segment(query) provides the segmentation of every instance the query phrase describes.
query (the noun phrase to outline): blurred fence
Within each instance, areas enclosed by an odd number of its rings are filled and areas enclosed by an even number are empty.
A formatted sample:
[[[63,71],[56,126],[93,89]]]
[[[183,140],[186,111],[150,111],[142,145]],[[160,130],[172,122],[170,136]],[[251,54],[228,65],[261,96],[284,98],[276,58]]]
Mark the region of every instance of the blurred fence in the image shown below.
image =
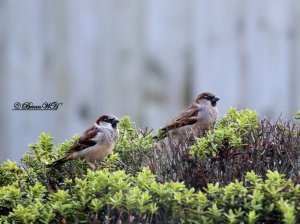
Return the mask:
[[[20,1],[14,0],[0,0],[0,101],[1,105],[0,124],[0,162],[8,158],[16,160],[27,150],[26,143],[34,142],[41,131],[51,132],[56,142],[61,141],[83,131],[101,113],[129,114],[138,125],[157,128],[169,120],[191,102],[197,93],[208,91],[216,93],[221,99],[219,107],[222,115],[228,106],[256,109],[261,116],[276,118],[282,113],[282,118],[291,118],[295,111],[300,109],[300,0],[272,0],[268,1],[254,0],[172,0],[147,0],[143,1],[125,0],[98,1],[60,0],[47,1],[31,0]],[[38,104],[48,101],[62,101],[64,105],[54,112],[34,111],[12,111],[13,103],[31,101]]]

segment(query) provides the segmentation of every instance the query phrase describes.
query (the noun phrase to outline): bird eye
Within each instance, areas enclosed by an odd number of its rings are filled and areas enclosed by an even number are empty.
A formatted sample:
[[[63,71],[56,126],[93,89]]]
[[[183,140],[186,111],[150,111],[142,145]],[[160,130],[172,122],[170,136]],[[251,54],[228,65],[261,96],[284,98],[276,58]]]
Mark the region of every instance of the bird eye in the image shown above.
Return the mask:
[[[109,123],[110,123],[115,119],[107,117],[105,121]]]
[[[207,95],[203,97],[207,100],[211,100],[215,97]]]

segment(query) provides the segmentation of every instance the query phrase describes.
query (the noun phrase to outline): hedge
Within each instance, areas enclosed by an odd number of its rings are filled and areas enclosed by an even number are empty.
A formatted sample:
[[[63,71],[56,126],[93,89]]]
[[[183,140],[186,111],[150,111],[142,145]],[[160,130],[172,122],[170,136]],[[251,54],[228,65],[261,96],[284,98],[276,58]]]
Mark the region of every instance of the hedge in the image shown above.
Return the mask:
[[[52,143],[53,139],[49,134],[42,133],[36,143],[28,145],[30,149],[23,157],[20,166],[15,162],[7,161],[0,165],[0,223],[174,223],[300,223],[299,159],[300,147],[300,132],[299,123],[276,121],[260,120],[255,112],[249,110],[239,111],[231,107],[227,114],[219,120],[214,130],[199,136],[187,136],[178,142],[170,136],[164,141],[168,146],[155,142],[152,131],[136,129],[129,117],[123,117],[120,124],[119,139],[115,152],[102,162],[98,171],[91,171],[84,161],[76,160],[67,163],[59,169],[48,169],[47,165],[64,154],[77,137],[56,146]]]

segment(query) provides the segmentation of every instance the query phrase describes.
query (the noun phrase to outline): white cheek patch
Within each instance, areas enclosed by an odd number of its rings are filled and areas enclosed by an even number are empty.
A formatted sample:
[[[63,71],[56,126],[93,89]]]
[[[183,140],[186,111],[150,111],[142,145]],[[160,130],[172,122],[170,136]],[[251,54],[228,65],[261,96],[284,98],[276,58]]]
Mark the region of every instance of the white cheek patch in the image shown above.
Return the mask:
[[[111,123],[103,122],[99,122],[101,123],[97,126],[100,127],[112,128],[112,127]]]

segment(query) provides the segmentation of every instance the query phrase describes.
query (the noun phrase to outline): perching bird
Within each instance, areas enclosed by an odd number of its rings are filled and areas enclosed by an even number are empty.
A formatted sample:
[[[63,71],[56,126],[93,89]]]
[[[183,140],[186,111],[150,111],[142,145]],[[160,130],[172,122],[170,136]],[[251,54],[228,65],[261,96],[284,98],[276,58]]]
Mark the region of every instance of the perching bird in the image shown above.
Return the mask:
[[[119,121],[116,116],[110,115],[101,115],[96,121],[93,126],[89,128],[76,140],[72,146],[65,154],[61,159],[55,161],[47,167],[58,167],[63,164],[69,160],[76,159],[80,158],[85,160],[91,167],[94,171],[96,168],[96,161],[101,161],[108,155],[112,152],[116,144],[117,138],[117,125]]]
[[[181,136],[191,132],[194,134],[197,134],[210,129],[214,127],[218,114],[218,110],[215,103],[220,99],[210,92],[204,92],[206,93],[199,94],[193,103],[180,114],[175,118],[168,123],[159,131],[159,136],[154,138],[159,139],[166,137],[168,132],[171,136]]]

